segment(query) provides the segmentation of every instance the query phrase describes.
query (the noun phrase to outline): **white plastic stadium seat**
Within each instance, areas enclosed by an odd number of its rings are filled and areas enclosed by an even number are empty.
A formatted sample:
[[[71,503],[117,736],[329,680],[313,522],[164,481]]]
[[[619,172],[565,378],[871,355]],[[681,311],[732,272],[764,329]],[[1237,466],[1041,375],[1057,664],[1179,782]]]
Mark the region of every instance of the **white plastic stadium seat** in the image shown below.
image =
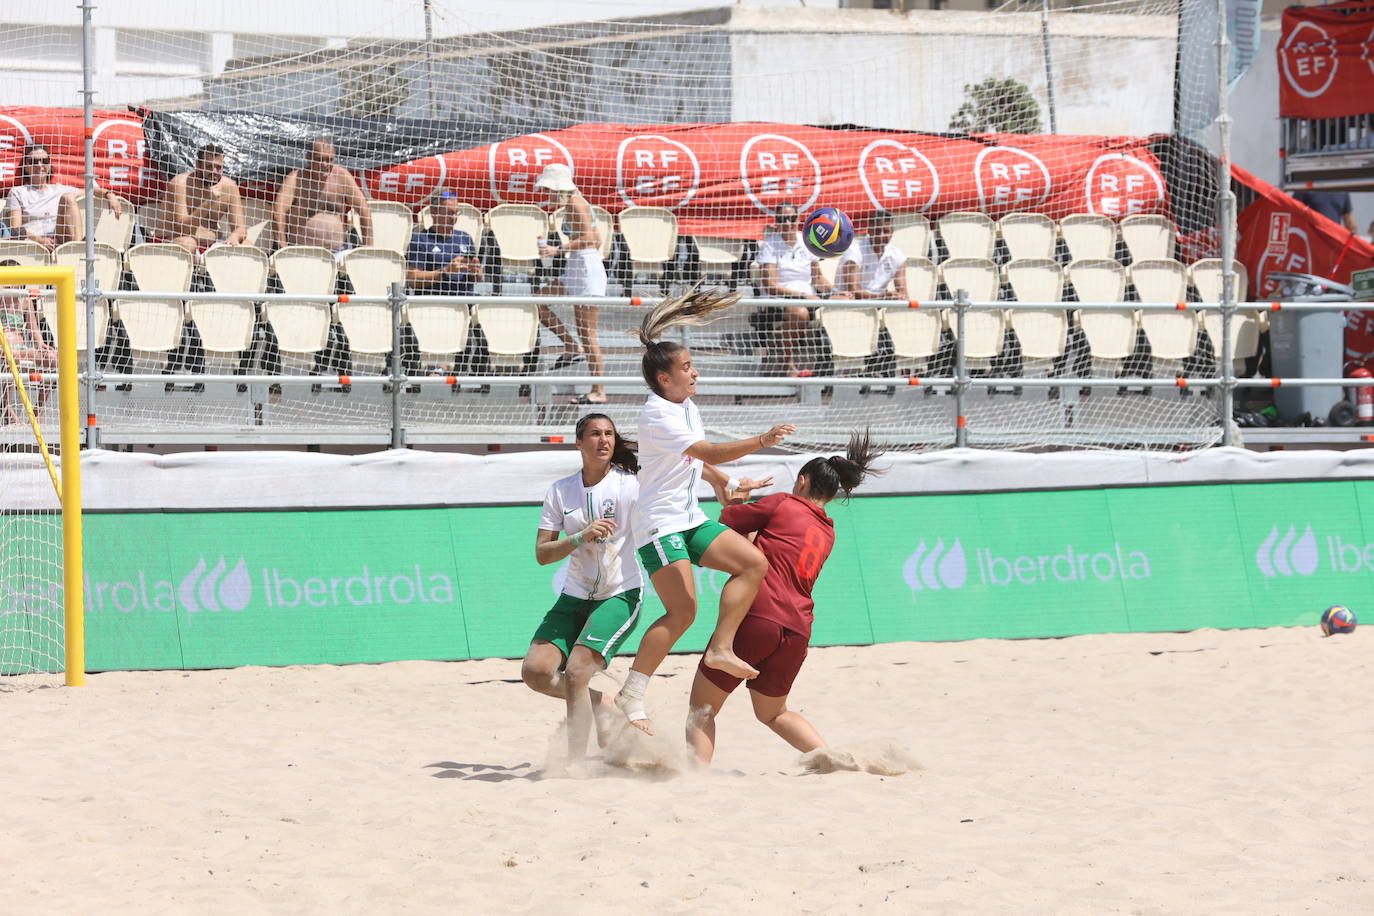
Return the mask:
[[[473,321],[482,328],[486,338],[492,367],[521,369],[524,365],[527,355],[533,352],[537,343],[540,324],[538,308],[533,305],[496,303],[485,303],[474,307]]]
[[[1091,260],[1114,260],[1116,255],[1117,226],[1109,217],[1093,214],[1071,214],[1060,220],[1059,229],[1069,251],[1070,261]]]
[[[980,303],[995,302],[998,298],[1000,283],[1000,272],[994,262],[986,258],[956,258],[945,262],[940,269],[945,285],[953,297],[959,289],[965,290],[971,302]],[[984,359],[997,356],[1001,351],[1006,328],[1006,314],[1004,309],[980,309],[968,311],[965,316],[965,357],[972,359]],[[955,314],[951,312],[948,318],[952,332],[957,336],[958,330]]]
[[[627,207],[619,213],[620,232],[626,243],[634,269],[652,273],[661,273],[665,264],[676,259],[678,230],[676,217],[670,209],[654,207]]]
[[[908,257],[905,268],[905,275],[909,300],[925,303],[934,299],[937,293],[939,280],[939,269],[926,257]]]
[[[697,251],[700,270],[703,275],[732,275],[738,262],[743,256],[745,245],[743,239],[737,239],[701,236],[694,236],[692,239]]]
[[[164,354],[179,347],[184,321],[184,303],[180,297],[162,299],[116,300],[115,311],[128,333],[130,349],[137,353]],[[126,254],[126,262],[140,290],[159,293],[183,293],[188,290],[194,267],[194,255],[176,243],[153,243],[133,246]]]
[[[538,240],[549,236],[549,222],[547,214],[537,206],[520,204],[500,204],[487,212],[487,221],[500,252],[504,270],[532,270],[539,258]]]
[[[1197,337],[1198,325],[1195,310],[1158,311],[1142,309],[1138,318],[1150,344],[1152,356],[1159,359],[1183,359],[1193,354]],[[1150,259],[1133,262],[1128,273],[1141,301],[1154,303],[1165,302],[1181,303],[1186,301],[1188,282],[1187,270],[1182,264],[1172,259]]]
[[[95,263],[94,277],[95,285],[107,295],[95,302],[95,338],[98,342],[97,347],[102,346],[105,339],[109,316],[108,294],[117,290],[122,272],[122,260],[120,252],[110,246],[97,243],[94,247]],[[85,241],[76,241],[57,246],[52,253],[53,264],[73,267],[76,271],[78,290],[84,288],[85,278]],[[84,319],[84,303],[78,291],[76,332],[77,350],[86,350],[87,323]],[[57,327],[56,303],[54,294],[46,294],[43,298],[43,315],[55,336]]]
[[[1002,217],[998,224],[999,231],[1013,261],[1019,259],[1041,259],[1054,257],[1058,231],[1053,221],[1043,214],[1029,213],[1013,213]]]
[[[96,212],[96,223],[94,237],[97,243],[108,245],[122,253],[128,249],[132,236],[136,214],[136,209],[130,201],[117,195],[121,210],[119,216],[115,216],[107,199],[102,195],[97,195]],[[85,224],[85,193],[77,195],[78,208],[81,214],[83,233]]]
[[[938,353],[945,319],[945,310],[925,307],[915,308],[905,308],[889,307],[882,310],[884,326],[888,329],[899,369],[919,374],[925,371],[929,358]]]
[[[862,371],[866,359],[874,354],[877,347],[881,318],[879,309],[844,307],[822,307],[817,310],[817,318],[830,340],[836,375],[843,374],[842,370]]]
[[[373,232],[373,247],[382,248],[394,251],[404,256],[408,250],[414,223],[413,214],[409,207],[402,203],[391,201],[369,200],[368,207],[372,218]]]
[[[1174,258],[1175,232],[1173,224],[1166,216],[1154,214],[1139,214],[1125,217],[1120,224],[1120,232],[1133,261]]]
[[[993,256],[996,238],[996,225],[986,214],[975,212],[954,212],[942,217],[938,223],[939,233],[948,251],[947,259],[989,259]]]
[[[406,265],[405,257],[393,249],[374,247],[356,248],[346,253],[341,262],[341,270],[349,279],[357,296],[389,296],[392,284],[404,284]],[[349,349],[356,354],[386,354],[392,351],[392,315],[389,303],[364,303],[351,301],[339,303],[336,308],[337,317],[348,338]]]
[[[431,303],[420,300],[411,300],[406,305],[404,317],[414,332],[421,358],[426,363],[437,363],[452,368],[456,355],[466,349],[469,332],[470,316],[468,305]]]
[[[1077,320],[1086,337],[1093,357],[1104,359],[1122,359],[1133,353],[1137,326],[1136,310],[1115,310],[1109,311],[1084,307],[1077,310]],[[1124,301],[1126,277],[1124,268],[1117,261],[1104,259],[1089,259],[1071,263],[1067,270],[1068,279],[1073,285],[1080,301],[1085,303],[1104,302],[1111,303]]]
[[[923,215],[918,213],[893,213],[892,218],[892,241],[909,259],[928,258],[930,254],[930,240],[931,232],[929,220]]]
[[[1244,360],[1258,356],[1260,336],[1262,329],[1262,312],[1246,309],[1233,312],[1231,323],[1233,345],[1233,367],[1238,372],[1244,369]],[[1202,302],[1220,302],[1222,295],[1222,259],[1214,258],[1196,261],[1189,270],[1191,280]],[[1200,312],[1202,326],[1211,340],[1218,363],[1222,356],[1222,316],[1219,310],[1205,310]],[[1234,281],[1234,297],[1237,302],[1245,302],[1247,297],[1247,276],[1244,265],[1233,261]]]
[[[1050,359],[1059,357],[1064,353],[1068,323],[1068,310],[1063,308],[1008,310],[1009,321],[1020,343],[1023,357],[1027,359]],[[1055,259],[1046,257],[1013,260],[1005,266],[1005,275],[1017,301],[1026,302],[1051,303],[1063,301],[1063,270]]]
[[[207,353],[236,355],[251,348],[255,321],[254,302],[266,289],[269,266],[266,254],[254,247],[218,245],[209,249],[203,254],[203,265],[218,293],[243,293],[251,298],[232,301],[190,301],[186,310],[198,330]]]
[[[50,262],[49,252],[44,246],[37,242],[25,240],[0,240],[0,261],[13,260],[20,266],[26,267],[47,266]]]
[[[290,246],[277,251],[271,258],[271,264],[281,283],[284,292],[293,295],[321,296],[321,301],[268,302],[264,307],[264,316],[275,332],[280,350],[284,353],[308,356],[323,350],[327,344],[333,309],[329,300],[335,293],[338,265],[332,253],[326,247]]]
[[[255,199],[243,198],[242,203],[247,234],[245,244],[267,251],[272,250],[274,234],[272,209],[270,203]]]
[[[836,287],[840,257],[828,257],[819,259],[818,264],[821,275],[832,288]]]

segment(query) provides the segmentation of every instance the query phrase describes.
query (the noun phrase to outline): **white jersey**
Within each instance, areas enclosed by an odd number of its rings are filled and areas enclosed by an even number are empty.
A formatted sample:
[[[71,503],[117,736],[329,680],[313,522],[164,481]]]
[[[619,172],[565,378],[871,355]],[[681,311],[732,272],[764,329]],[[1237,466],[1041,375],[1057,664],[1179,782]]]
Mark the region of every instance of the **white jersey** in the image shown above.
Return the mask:
[[[790,245],[782,236],[775,232],[767,234],[760,244],[756,261],[760,265],[775,264],[777,285],[790,292],[808,294],[816,293],[812,284],[812,265],[820,260],[806,248],[799,233],[795,234]]]
[[[867,236],[856,236],[848,250],[840,258],[839,267],[843,268],[846,263],[854,263],[858,265],[860,272],[859,286],[861,291],[878,294],[886,293],[898,271],[904,269],[906,261],[904,253],[892,242],[887,243],[881,255],[877,254]]]
[[[611,536],[603,541],[588,541],[572,552],[562,593],[577,598],[603,599],[643,585],[631,533],[639,489],[638,478],[613,466],[601,481],[591,488],[583,484],[581,469],[549,486],[544,502],[539,530],[563,532],[567,537],[584,529],[596,519],[605,518],[614,520],[617,528]]]
[[[701,477],[703,462],[685,454],[686,448],[707,438],[697,408],[691,398],[677,404],[651,392],[638,419],[638,456],[641,468],[639,475],[640,492],[634,538],[636,548],[664,535],[689,530],[708,520],[698,504],[694,486]]]
[[[68,193],[78,193],[76,188],[58,184],[48,184],[43,186],[27,185],[15,185],[6,199],[5,211],[21,213],[22,229],[48,238],[55,233],[61,198]]]

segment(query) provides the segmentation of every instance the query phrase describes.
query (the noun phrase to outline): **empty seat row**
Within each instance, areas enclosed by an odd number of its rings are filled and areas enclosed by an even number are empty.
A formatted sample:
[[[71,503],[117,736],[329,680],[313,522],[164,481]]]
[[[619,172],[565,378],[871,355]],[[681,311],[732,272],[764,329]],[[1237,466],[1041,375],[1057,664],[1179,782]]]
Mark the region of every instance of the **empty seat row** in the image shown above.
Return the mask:
[[[1072,260],[1115,259],[1118,241],[1124,242],[1133,261],[1174,257],[1176,229],[1166,216],[1151,214],[1141,214],[1124,217],[1119,223],[1109,217],[1097,214],[1071,214],[1057,221],[1038,213],[1011,213],[996,221],[981,212],[954,212],[939,218],[932,232],[931,223],[921,214],[894,214],[892,242],[907,255],[923,257],[930,253],[932,241],[938,236],[950,258],[993,258],[999,239],[1005,245],[1011,259],[1053,258],[1062,239]]]

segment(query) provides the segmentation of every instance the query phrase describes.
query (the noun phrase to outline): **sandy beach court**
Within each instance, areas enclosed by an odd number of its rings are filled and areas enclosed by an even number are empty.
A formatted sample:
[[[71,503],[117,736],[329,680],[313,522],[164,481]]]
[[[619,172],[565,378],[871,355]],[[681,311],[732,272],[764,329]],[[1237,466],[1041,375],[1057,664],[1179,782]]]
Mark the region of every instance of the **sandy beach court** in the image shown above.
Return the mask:
[[[1366,782],[1374,744],[1366,703],[1374,688],[1367,633],[1322,640],[1315,627],[815,649],[794,689],[793,700],[835,747],[832,764],[855,759],[904,775],[844,771],[819,774],[752,718],[746,697],[733,696],[720,719],[717,763],[711,774],[683,773],[681,726],[694,656],[672,656],[649,691],[662,738],[652,743],[623,734],[604,758],[574,772],[561,765],[561,706],[518,683],[518,661],[100,674],[84,689],[0,689],[5,851],[0,868],[6,911],[247,913],[856,912],[1097,913],[1346,913],[1374,911],[1374,880],[1367,865],[1374,800]]]

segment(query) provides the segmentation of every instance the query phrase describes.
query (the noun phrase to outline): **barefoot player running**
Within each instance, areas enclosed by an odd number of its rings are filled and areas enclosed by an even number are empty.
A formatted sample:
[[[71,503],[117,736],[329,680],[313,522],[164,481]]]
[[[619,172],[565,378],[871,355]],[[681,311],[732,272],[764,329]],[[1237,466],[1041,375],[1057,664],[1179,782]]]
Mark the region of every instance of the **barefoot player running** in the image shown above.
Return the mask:
[[[845,500],[870,472],[872,461],[878,457],[867,434],[852,436],[845,455],[811,459],[801,470],[791,493],[770,495],[752,503],[726,506],[720,520],[741,535],[756,533],[755,542],[768,559],[769,571],[734,640],[737,656],[761,672],[748,685],[756,718],[802,753],[824,746],[824,740],[807,720],[787,707],[786,700],[807,653],[813,618],[812,588],[834,544],[833,524],[824,507],[841,492]],[[716,715],[741,678],[700,664],[690,694],[687,741],[701,763],[709,764],[714,752]]]
[[[637,462],[631,445],[620,437],[610,417],[595,412],[580,418],[575,429],[576,445],[582,457],[582,470],[555,482],[547,491],[536,541],[536,559],[542,566],[571,557],[562,592],[537,629],[522,667],[522,680],[535,691],[566,700],[570,759],[584,757],[595,710],[610,701],[588,686],[593,676],[604,668],[636,626],[641,600],[641,575],[631,542],[628,523],[638,495]]]
[[[780,424],[763,434],[731,443],[706,442],[703,424],[693,400],[698,375],[689,350],[677,343],[654,340],[670,326],[707,324],[709,316],[733,305],[740,296],[693,291],[663,301],[647,313],[638,334],[646,349],[642,361],[643,378],[652,390],[639,417],[640,498],[635,519],[635,545],[666,612],[643,635],[636,658],[616,701],[633,725],[653,734],[642,700],[650,677],[695,618],[697,603],[692,565],[724,571],[730,576],[721,593],[717,626],[704,653],[704,664],[742,679],[758,673],[736,656],[732,648],[737,628],[751,604],[768,567],[763,554],[740,535],[709,519],[696,503],[695,483],[703,478],[722,495],[742,496],[770,481],[732,480],[714,466],[778,444],[796,429]]]

